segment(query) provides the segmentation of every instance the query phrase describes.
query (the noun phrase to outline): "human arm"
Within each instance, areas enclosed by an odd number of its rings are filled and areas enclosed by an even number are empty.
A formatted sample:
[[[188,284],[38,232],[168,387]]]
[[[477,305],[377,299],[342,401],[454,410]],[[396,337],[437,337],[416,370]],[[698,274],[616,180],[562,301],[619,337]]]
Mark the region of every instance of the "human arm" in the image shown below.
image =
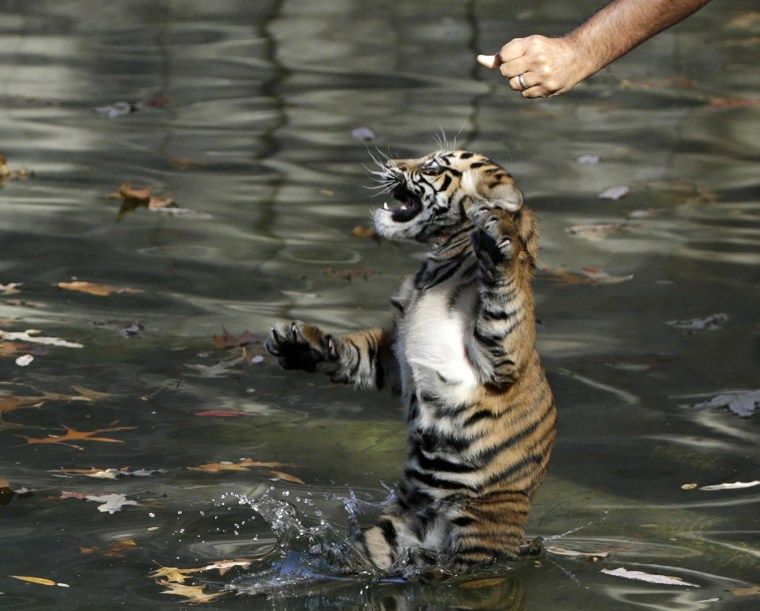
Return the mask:
[[[510,87],[528,98],[546,97],[565,93],[584,80],[651,37],[677,23],[707,4],[711,0],[613,0],[574,31],[562,37],[550,38],[538,35],[514,39],[508,43],[495,55],[478,55],[478,62],[486,67],[497,69],[509,82]],[[520,75],[525,87],[520,83]]]

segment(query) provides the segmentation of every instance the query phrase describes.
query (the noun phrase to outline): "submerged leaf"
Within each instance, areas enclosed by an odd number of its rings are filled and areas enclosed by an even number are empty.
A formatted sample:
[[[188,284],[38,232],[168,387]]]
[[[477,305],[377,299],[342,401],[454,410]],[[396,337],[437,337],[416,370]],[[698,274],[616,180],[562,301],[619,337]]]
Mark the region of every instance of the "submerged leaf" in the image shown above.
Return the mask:
[[[142,293],[142,290],[125,287],[117,287],[105,284],[100,284],[83,281],[73,281],[71,282],[60,282],[56,285],[59,289],[82,292],[98,296],[108,296],[115,293],[119,294],[124,293]]]
[[[161,592],[163,594],[168,594],[182,596],[186,598],[186,602],[191,603],[204,603],[209,602],[223,595],[221,592],[210,594],[204,593],[204,586],[195,586],[185,585],[169,581],[157,580],[156,584],[169,588]]]
[[[352,233],[353,237],[358,238],[377,238],[377,230],[373,227],[365,227],[361,225],[358,225],[353,228]]]
[[[569,271],[562,268],[556,268],[545,266],[540,270],[550,275],[557,283],[564,284],[612,284],[627,281],[632,279],[634,275],[622,276],[612,275],[605,271],[590,267],[583,267],[579,273]]]
[[[743,597],[746,596],[760,596],[760,586],[754,586],[746,588],[731,588],[730,591],[737,596]]]
[[[334,270],[330,267],[323,269],[324,274],[329,277],[341,278],[350,281],[357,278],[361,278],[367,280],[369,276],[378,273],[376,270],[368,268],[366,269],[356,269]]]
[[[245,471],[251,468],[257,467],[268,468],[292,467],[297,466],[293,463],[277,462],[266,462],[254,461],[248,458],[245,458],[236,463],[225,461],[201,465],[197,467],[189,467],[190,470],[209,472],[236,471]]]
[[[260,338],[252,334],[247,329],[238,335],[231,335],[224,327],[221,338],[214,334],[211,338],[215,349],[224,349],[240,347],[254,343],[261,342]]]
[[[717,330],[723,328],[723,326],[729,319],[728,315],[724,313],[717,313],[701,319],[675,320],[667,321],[666,324],[680,329],[691,330]]]

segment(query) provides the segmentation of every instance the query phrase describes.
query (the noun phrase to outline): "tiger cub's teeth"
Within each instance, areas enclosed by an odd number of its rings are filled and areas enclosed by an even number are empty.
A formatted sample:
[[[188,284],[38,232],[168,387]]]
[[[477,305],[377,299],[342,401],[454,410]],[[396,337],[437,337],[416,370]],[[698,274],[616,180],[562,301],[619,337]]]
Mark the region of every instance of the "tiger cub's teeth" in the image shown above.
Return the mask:
[[[384,210],[388,210],[390,209],[387,202],[384,202],[383,206]]]

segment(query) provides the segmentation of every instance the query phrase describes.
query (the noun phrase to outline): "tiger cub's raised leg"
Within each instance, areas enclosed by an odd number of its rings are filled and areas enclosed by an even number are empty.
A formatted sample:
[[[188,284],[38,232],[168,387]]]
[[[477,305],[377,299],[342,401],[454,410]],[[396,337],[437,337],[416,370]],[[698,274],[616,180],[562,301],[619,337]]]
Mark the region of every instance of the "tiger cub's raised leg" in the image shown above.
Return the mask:
[[[397,379],[395,361],[392,352],[391,333],[379,328],[341,335],[325,334],[318,327],[298,321],[277,323],[271,330],[265,344],[266,349],[273,355],[278,357],[278,364],[286,369],[298,369],[311,372],[323,373],[330,376],[331,381],[352,385],[358,388],[383,390],[389,384],[395,387]]]
[[[535,338],[535,320],[533,294],[531,284],[538,247],[538,240],[532,213],[527,207],[515,212],[483,204],[474,204],[467,212],[475,227],[471,235],[471,242],[480,266],[481,275],[480,298],[471,345],[468,347],[474,363],[478,363],[483,383],[503,388],[514,383],[533,355]]]

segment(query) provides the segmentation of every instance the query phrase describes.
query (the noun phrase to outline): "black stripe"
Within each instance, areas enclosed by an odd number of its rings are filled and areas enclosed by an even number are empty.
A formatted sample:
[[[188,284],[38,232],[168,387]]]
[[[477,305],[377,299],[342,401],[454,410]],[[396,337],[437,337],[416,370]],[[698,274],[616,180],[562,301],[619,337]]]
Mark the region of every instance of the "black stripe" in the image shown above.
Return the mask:
[[[386,518],[380,520],[377,524],[377,526],[381,531],[385,539],[392,548],[397,538],[396,528],[390,519]]]
[[[408,466],[404,471],[405,476],[425,484],[430,487],[448,490],[459,490],[464,489],[477,491],[477,488],[457,481],[438,477],[436,474],[423,472]]]
[[[466,419],[463,424],[463,427],[467,428],[485,419],[496,419],[500,416],[489,410],[485,409],[476,412]]]
[[[428,471],[439,471],[451,473],[471,473],[482,468],[478,465],[455,462],[439,456],[432,458],[428,457],[418,445],[413,445],[411,451],[414,455],[420,467]]]
[[[443,181],[439,188],[441,190],[439,191],[444,191],[448,188],[451,183],[452,179],[450,175],[448,174],[444,174]]]

